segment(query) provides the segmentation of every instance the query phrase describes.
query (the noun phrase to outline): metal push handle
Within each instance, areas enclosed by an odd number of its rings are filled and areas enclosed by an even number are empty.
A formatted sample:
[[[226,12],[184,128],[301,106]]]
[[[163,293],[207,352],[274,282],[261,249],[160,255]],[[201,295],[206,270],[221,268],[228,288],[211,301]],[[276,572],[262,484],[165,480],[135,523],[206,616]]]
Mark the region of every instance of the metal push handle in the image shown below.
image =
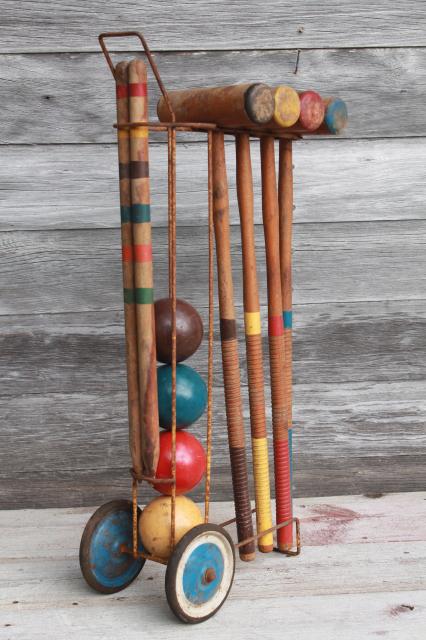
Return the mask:
[[[105,38],[114,38],[135,37],[139,39],[161,92],[171,115],[171,121],[176,122],[176,117],[171,104],[168,93],[163,83],[157,66],[147,43],[142,33],[135,31],[126,31],[124,32],[107,32],[103,33],[98,36],[99,43],[105,58],[114,78],[116,77],[114,65],[107,47],[105,43]]]

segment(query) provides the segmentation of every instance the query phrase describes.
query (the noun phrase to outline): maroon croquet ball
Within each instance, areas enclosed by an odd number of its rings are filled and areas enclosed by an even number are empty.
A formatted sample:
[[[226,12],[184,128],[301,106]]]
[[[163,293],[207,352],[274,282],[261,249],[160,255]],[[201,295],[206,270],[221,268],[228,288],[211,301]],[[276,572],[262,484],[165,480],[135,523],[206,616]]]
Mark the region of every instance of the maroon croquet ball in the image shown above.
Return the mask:
[[[206,470],[206,454],[203,447],[196,437],[191,434],[184,431],[178,431],[176,434],[176,495],[180,495],[192,490],[201,480]],[[172,475],[171,463],[172,453],[172,435],[170,431],[165,431],[160,434],[160,451],[156,474],[156,478],[170,478]],[[171,495],[172,491],[172,486],[170,482],[166,484],[155,484],[154,487],[157,491],[166,495]]]
[[[176,350],[177,362],[181,362],[187,359],[198,349],[203,337],[203,324],[200,315],[193,306],[183,300],[177,299],[176,304]],[[156,340],[157,360],[163,363],[170,364],[172,361],[172,301],[168,297],[155,301],[155,320]]]

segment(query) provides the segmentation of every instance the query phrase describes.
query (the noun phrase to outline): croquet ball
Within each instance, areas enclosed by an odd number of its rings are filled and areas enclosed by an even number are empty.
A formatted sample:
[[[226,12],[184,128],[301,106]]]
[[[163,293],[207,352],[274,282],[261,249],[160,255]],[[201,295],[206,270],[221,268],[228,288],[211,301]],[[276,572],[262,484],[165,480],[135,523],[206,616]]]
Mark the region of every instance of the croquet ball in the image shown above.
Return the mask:
[[[199,374],[192,368],[183,364],[178,364],[176,368],[176,423],[178,428],[185,428],[194,422],[201,416],[205,409],[207,401],[207,391],[205,383]],[[170,429],[172,425],[172,365],[163,365],[157,368],[158,401],[160,426],[166,429]]]
[[[198,348],[202,340],[203,334],[203,326],[201,318],[199,314],[193,306],[182,300],[176,299],[176,361],[180,362],[190,357]],[[155,302],[155,320],[156,338],[157,360],[164,363],[172,363],[172,302],[170,298],[163,298]]]
[[[314,91],[309,90],[299,94],[301,110],[299,120],[300,124],[308,131],[314,131],[320,126],[324,118],[325,110],[324,102],[319,94]]]
[[[169,557],[171,551],[170,547],[171,539],[171,507],[172,499],[168,496],[161,496],[151,501],[143,510],[139,520],[139,532],[144,550],[153,555],[166,559]],[[175,524],[175,544],[191,529],[197,525],[201,524],[204,520],[199,508],[193,501],[184,496],[176,496]]]
[[[183,494],[191,490],[199,483],[205,472],[206,468],[206,455],[203,447],[197,438],[183,430],[176,433],[176,495]],[[172,435],[170,431],[165,431],[160,434],[160,451],[156,474],[156,478],[170,478],[172,474],[171,462],[172,456]],[[172,484],[155,484],[154,487],[157,491],[166,495],[171,495],[172,489]]]

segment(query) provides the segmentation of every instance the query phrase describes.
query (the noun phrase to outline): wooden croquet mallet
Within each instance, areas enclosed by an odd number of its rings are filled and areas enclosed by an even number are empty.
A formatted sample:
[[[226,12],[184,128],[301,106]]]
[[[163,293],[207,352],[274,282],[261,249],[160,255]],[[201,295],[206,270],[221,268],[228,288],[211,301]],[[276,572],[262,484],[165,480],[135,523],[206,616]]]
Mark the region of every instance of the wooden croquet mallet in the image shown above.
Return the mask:
[[[232,265],[231,261],[228,186],[225,157],[224,136],[222,132],[214,132],[212,136],[213,194],[213,215],[216,249],[222,357],[224,387],[228,434],[238,540],[240,541],[253,536],[253,529],[248,481],[240,382],[240,373],[238,349],[233,292]],[[239,548],[240,558],[247,561],[255,558],[255,545],[254,541]]]
[[[251,428],[251,434],[256,511],[257,531],[264,531],[272,527],[268,448],[266,424],[261,324],[256,264],[254,229],[252,169],[250,151],[250,139],[247,133],[236,134],[236,177],[242,244],[244,307],[244,313],[246,348]],[[273,550],[273,535],[270,533],[258,539],[258,547],[261,552],[269,552]]]
[[[273,89],[274,101],[274,109],[272,117],[269,122],[257,125],[256,127],[263,129],[273,130],[291,127],[296,124],[300,116],[300,112],[301,108],[299,94],[292,87],[285,85],[280,85]]]
[[[341,133],[347,125],[348,119],[348,112],[346,103],[339,98],[331,98],[324,98],[323,100],[325,108],[325,115],[322,123],[315,133],[328,135]]]
[[[124,318],[126,353],[130,450],[134,474],[139,477],[143,472],[143,464],[141,454],[141,439],[139,394],[136,315],[134,298],[132,293],[134,288],[133,251],[133,235],[131,217],[131,204],[130,181],[128,168],[130,156],[130,137],[128,129],[118,129],[118,149],[120,184],[121,243],[122,247],[122,271],[124,295]],[[129,122],[128,75],[128,63],[124,61],[117,64],[115,69],[116,91],[117,121],[119,125]]]
[[[293,173],[292,140],[279,140],[279,169],[278,188],[279,210],[280,254],[280,265],[283,321],[284,331],[284,343],[285,355],[283,364],[284,372],[284,388],[287,413],[287,418],[291,479],[293,474],[292,419],[292,232],[293,210]]]
[[[288,433],[287,417],[283,370],[284,344],[281,289],[280,259],[279,216],[275,165],[274,140],[273,136],[265,136],[260,139],[262,188],[262,208],[266,258],[268,299],[268,331],[273,431],[276,508],[276,523],[279,524],[292,518]],[[292,547],[292,524],[279,529],[277,536],[279,550],[286,551]]]
[[[274,92],[268,85],[262,83],[244,84],[227,86],[189,89],[169,92],[168,94],[177,122],[198,122],[213,123],[225,126],[251,126],[268,122],[273,117],[274,109]],[[157,113],[160,120],[164,122],[170,121],[171,115],[165,101],[164,97],[160,97],[157,106]]]
[[[280,131],[284,129],[286,133],[304,134],[315,132],[320,126],[324,119],[325,109],[324,101],[317,92],[311,90],[298,93],[299,103],[299,115],[295,122],[291,124],[283,125],[275,118],[272,129]]]
[[[153,297],[153,273],[150,204],[149,166],[148,147],[148,129],[144,127],[130,128],[130,158],[129,171],[131,191],[131,216],[133,228],[134,291],[133,296],[136,307],[138,345],[139,394],[140,398],[142,458],[145,474],[154,477],[156,470],[159,453],[159,432],[155,338],[155,327]],[[145,63],[137,59],[129,62],[129,106],[130,122],[146,121],[148,117],[147,94],[147,75]]]

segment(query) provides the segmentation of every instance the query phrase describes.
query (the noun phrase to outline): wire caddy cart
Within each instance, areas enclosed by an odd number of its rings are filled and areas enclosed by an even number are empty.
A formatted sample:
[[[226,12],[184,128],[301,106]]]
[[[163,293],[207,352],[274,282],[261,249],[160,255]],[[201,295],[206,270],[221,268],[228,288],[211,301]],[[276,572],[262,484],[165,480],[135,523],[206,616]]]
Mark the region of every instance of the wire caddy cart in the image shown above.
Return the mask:
[[[265,207],[276,195],[275,161],[272,168],[268,163],[273,155],[274,139],[280,139],[280,161],[287,170],[291,167],[291,141],[301,137],[299,133],[266,128],[221,126],[210,122],[178,122],[170,99],[143,35],[137,32],[103,33],[98,39],[117,86],[117,128],[120,170],[121,219],[129,407],[132,495],[132,500],[116,500],[103,505],[93,514],[83,533],[80,550],[80,563],[83,575],[90,586],[102,593],[114,593],[128,586],[138,575],[147,559],[166,565],[165,583],[168,603],[177,617],[186,622],[195,623],[203,621],[215,614],[227,597],[233,582],[236,548],[243,560],[253,560],[257,542],[261,551],[279,551],[287,555],[298,555],[300,551],[300,522],[292,514],[289,480],[275,477],[276,493],[284,488],[287,494],[284,510],[278,511],[277,525],[272,524],[270,512],[269,478],[263,486],[261,476],[268,475],[266,432],[252,431],[257,513],[251,506],[248,489],[239,383],[238,345],[235,332],[235,316],[233,310],[226,172],[223,150],[223,135],[235,136],[240,170],[237,178],[243,245],[245,318],[249,383],[251,375],[261,377],[256,349],[261,348],[260,314],[250,275],[254,252],[250,203],[244,199],[252,193],[250,155],[250,138],[261,139],[263,196]],[[176,441],[177,437],[176,400],[177,343],[176,250],[176,137],[179,132],[206,134],[208,165],[208,356],[206,462],[203,523],[191,528],[176,541]],[[148,131],[164,132],[167,136],[168,154],[168,275],[171,306],[171,473],[169,478],[156,478],[155,468],[143,459],[150,442],[147,433],[140,431],[147,408],[155,415],[156,407],[155,334],[153,339],[154,359],[144,351],[148,342],[138,342],[137,332],[148,328],[153,319],[152,298],[148,300],[146,283],[138,281],[135,253],[137,233],[146,233],[138,225],[150,219],[146,213],[149,202],[137,204],[139,218],[132,213],[138,179],[149,178],[148,170],[141,174],[142,160],[132,161],[132,140],[147,142]],[[224,383],[236,517],[216,525],[209,522],[213,414],[212,409],[214,301],[213,296],[214,240],[216,244]],[[125,82],[121,82],[119,65],[114,66],[105,43],[106,38],[138,37],[171,117],[167,122],[136,118],[128,110],[128,90]],[[151,485],[170,485],[170,513],[169,552],[167,556],[150,553],[142,545],[139,534],[140,509],[138,505],[138,487],[143,481]],[[286,329],[291,329],[291,321],[280,331],[274,333],[273,317],[269,313],[269,333],[272,398],[282,413],[286,409],[286,437],[291,424],[291,371],[284,384],[285,394],[274,394],[273,382],[283,382],[283,347]],[[280,173],[279,180],[285,180],[285,203],[280,202],[287,210],[287,253],[284,257],[287,293],[291,286],[288,274],[291,267],[291,233],[292,181]],[[274,229],[264,217],[267,257],[268,291],[274,276]],[[225,527],[237,523],[238,542],[233,541]],[[143,279],[152,265],[144,253],[144,273],[139,270],[139,277]],[[287,337],[286,363],[290,366],[291,332]],[[282,450],[274,432],[274,451],[277,458]],[[250,409],[252,413],[259,393],[250,395]],[[277,546],[272,537],[285,531]],[[280,296],[279,316],[286,308]],[[253,513],[257,518],[257,533],[253,531]],[[143,96],[142,91],[136,90],[132,97]],[[263,403],[263,378],[256,383],[261,386]],[[292,309],[287,300],[287,318]],[[281,472],[275,461],[275,476]],[[153,333],[145,335],[149,342]],[[148,363],[148,371],[140,369]]]

